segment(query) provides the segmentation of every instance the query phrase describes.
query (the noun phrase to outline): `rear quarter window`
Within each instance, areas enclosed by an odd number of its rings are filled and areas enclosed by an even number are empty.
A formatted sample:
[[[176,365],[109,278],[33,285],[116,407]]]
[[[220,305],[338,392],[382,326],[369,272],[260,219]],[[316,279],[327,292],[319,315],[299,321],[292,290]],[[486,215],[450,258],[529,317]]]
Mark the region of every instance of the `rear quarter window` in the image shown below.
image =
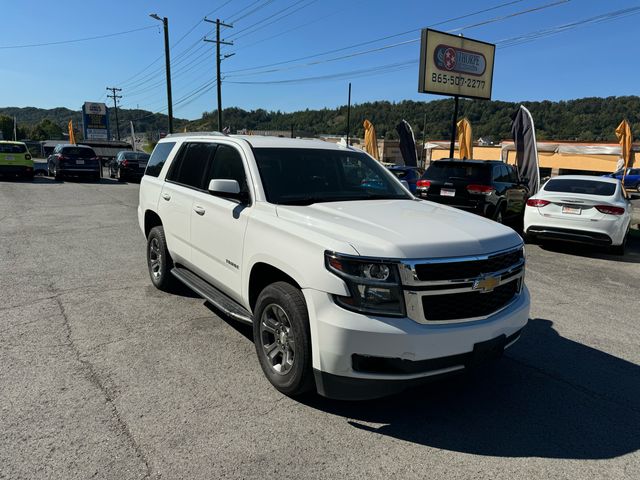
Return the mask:
[[[145,171],[145,175],[153,176],[158,177],[169,155],[176,143],[174,142],[164,142],[162,143],[158,143],[154,149],[150,157]]]

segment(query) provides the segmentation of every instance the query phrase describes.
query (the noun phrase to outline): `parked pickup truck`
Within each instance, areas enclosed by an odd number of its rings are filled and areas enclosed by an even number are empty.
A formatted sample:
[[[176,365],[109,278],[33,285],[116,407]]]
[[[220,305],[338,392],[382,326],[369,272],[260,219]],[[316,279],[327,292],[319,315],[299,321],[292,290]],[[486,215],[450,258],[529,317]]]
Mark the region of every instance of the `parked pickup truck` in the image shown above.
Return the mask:
[[[522,240],[512,229],[470,213],[415,198],[392,173],[362,151],[320,141],[204,133],[168,135],[154,149],[141,182],[138,213],[140,227],[147,240],[147,260],[151,280],[158,289],[169,290],[180,280],[232,319],[251,324],[258,360],[268,380],[282,393],[293,396],[314,389],[323,396],[346,399],[368,399],[394,393],[438,375],[460,371],[497,356],[518,339],[528,319],[530,299],[524,280],[525,259]]]

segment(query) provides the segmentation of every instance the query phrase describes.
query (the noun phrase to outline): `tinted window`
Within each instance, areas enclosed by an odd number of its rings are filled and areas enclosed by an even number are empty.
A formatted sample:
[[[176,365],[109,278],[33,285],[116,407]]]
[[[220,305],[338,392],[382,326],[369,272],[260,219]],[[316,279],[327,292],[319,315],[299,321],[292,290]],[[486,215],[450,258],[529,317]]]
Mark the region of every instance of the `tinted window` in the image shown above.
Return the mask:
[[[158,177],[165,163],[168,156],[175,145],[175,142],[164,142],[162,143],[158,143],[154,149],[149,159],[145,173],[147,175]]]
[[[143,152],[126,152],[121,155],[126,159],[129,160],[145,160],[149,159],[149,155]]]
[[[390,169],[390,170],[398,179],[403,180],[411,180],[415,179],[416,174],[414,170],[409,169],[405,170],[397,169]]]
[[[80,147],[64,147],[61,152],[63,155],[72,157],[85,158],[90,158],[95,157],[95,153],[92,148]]]
[[[631,175],[640,175],[640,169],[633,169],[628,173]]]
[[[458,162],[436,162],[431,164],[425,173],[424,178],[437,181],[446,181],[454,179],[460,180],[477,181],[479,182],[488,181],[491,170],[488,165],[473,164]]]
[[[409,199],[403,188],[386,173],[386,168],[366,154],[348,151],[317,149],[280,148],[255,148],[254,153],[268,202],[282,204],[307,204],[322,202],[374,199]]]
[[[26,153],[27,151],[26,146],[21,144],[4,144],[0,143],[0,153]]]
[[[616,190],[616,183],[603,182],[595,180],[569,179],[562,179],[556,178],[548,181],[544,186],[544,191],[554,192],[571,193],[586,194],[602,196],[612,196]]]
[[[217,145],[212,143],[188,143],[180,150],[180,154],[173,163],[170,170],[167,175],[167,180],[172,181],[187,186],[199,189],[205,189],[204,181],[205,173],[209,162],[213,157],[215,153]]]
[[[236,149],[227,145],[218,145],[214,160],[209,171],[208,178],[204,185],[205,189],[211,179],[226,179],[237,180],[239,184],[241,192],[247,192],[247,183],[246,176],[241,155]]]

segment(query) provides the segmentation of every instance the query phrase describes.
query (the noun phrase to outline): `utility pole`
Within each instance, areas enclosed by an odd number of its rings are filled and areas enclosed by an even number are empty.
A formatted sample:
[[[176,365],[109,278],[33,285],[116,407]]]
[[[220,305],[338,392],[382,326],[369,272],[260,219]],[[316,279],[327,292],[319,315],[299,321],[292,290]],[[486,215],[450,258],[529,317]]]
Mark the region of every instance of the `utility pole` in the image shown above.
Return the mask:
[[[350,123],[351,101],[351,82],[349,82],[348,89],[348,107],[347,111],[346,140],[347,146],[351,145],[350,144]]]
[[[220,39],[220,27],[233,28],[234,25],[226,24],[217,19],[215,21],[205,18],[204,21],[216,24],[216,40],[210,40],[205,37],[204,42],[216,43],[216,50],[217,82],[217,97],[218,131],[223,131],[222,122],[222,104],[221,81],[221,64],[220,45],[233,45],[233,42],[224,41]],[[223,57],[228,58],[234,54],[230,54]]]
[[[107,95],[107,97],[112,98],[114,102],[115,117],[116,125],[117,139],[119,142],[120,138],[120,133],[118,117],[117,100],[118,99],[122,98],[121,94],[120,96],[115,93],[123,90],[121,88],[111,87],[107,87],[106,90],[112,91],[112,95]]]
[[[159,17],[156,13],[148,15],[151,17],[163,23],[165,55],[166,77],[167,91],[168,113],[168,129],[170,134],[173,133],[173,120],[172,97],[171,82],[170,59],[169,37],[168,26],[168,17]]]

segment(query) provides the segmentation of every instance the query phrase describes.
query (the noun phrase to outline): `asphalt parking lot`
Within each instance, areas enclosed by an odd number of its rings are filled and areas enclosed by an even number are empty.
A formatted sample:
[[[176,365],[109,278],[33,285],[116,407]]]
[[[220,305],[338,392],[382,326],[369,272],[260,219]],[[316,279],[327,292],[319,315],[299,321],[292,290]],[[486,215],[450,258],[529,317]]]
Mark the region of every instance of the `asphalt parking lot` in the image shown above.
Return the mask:
[[[333,478],[640,479],[640,231],[631,237],[627,255],[621,258],[584,248],[528,245],[527,282],[532,294],[532,319],[523,337],[500,361],[471,375],[440,382],[392,398],[360,403],[336,402],[313,396],[297,401],[278,394],[262,375],[247,328],[221,317],[201,299],[186,290],[173,296],[153,289],[146,270],[145,243],[136,219],[138,186],[104,179],[98,184],[37,178],[34,183],[0,182],[0,479],[139,478]]]

